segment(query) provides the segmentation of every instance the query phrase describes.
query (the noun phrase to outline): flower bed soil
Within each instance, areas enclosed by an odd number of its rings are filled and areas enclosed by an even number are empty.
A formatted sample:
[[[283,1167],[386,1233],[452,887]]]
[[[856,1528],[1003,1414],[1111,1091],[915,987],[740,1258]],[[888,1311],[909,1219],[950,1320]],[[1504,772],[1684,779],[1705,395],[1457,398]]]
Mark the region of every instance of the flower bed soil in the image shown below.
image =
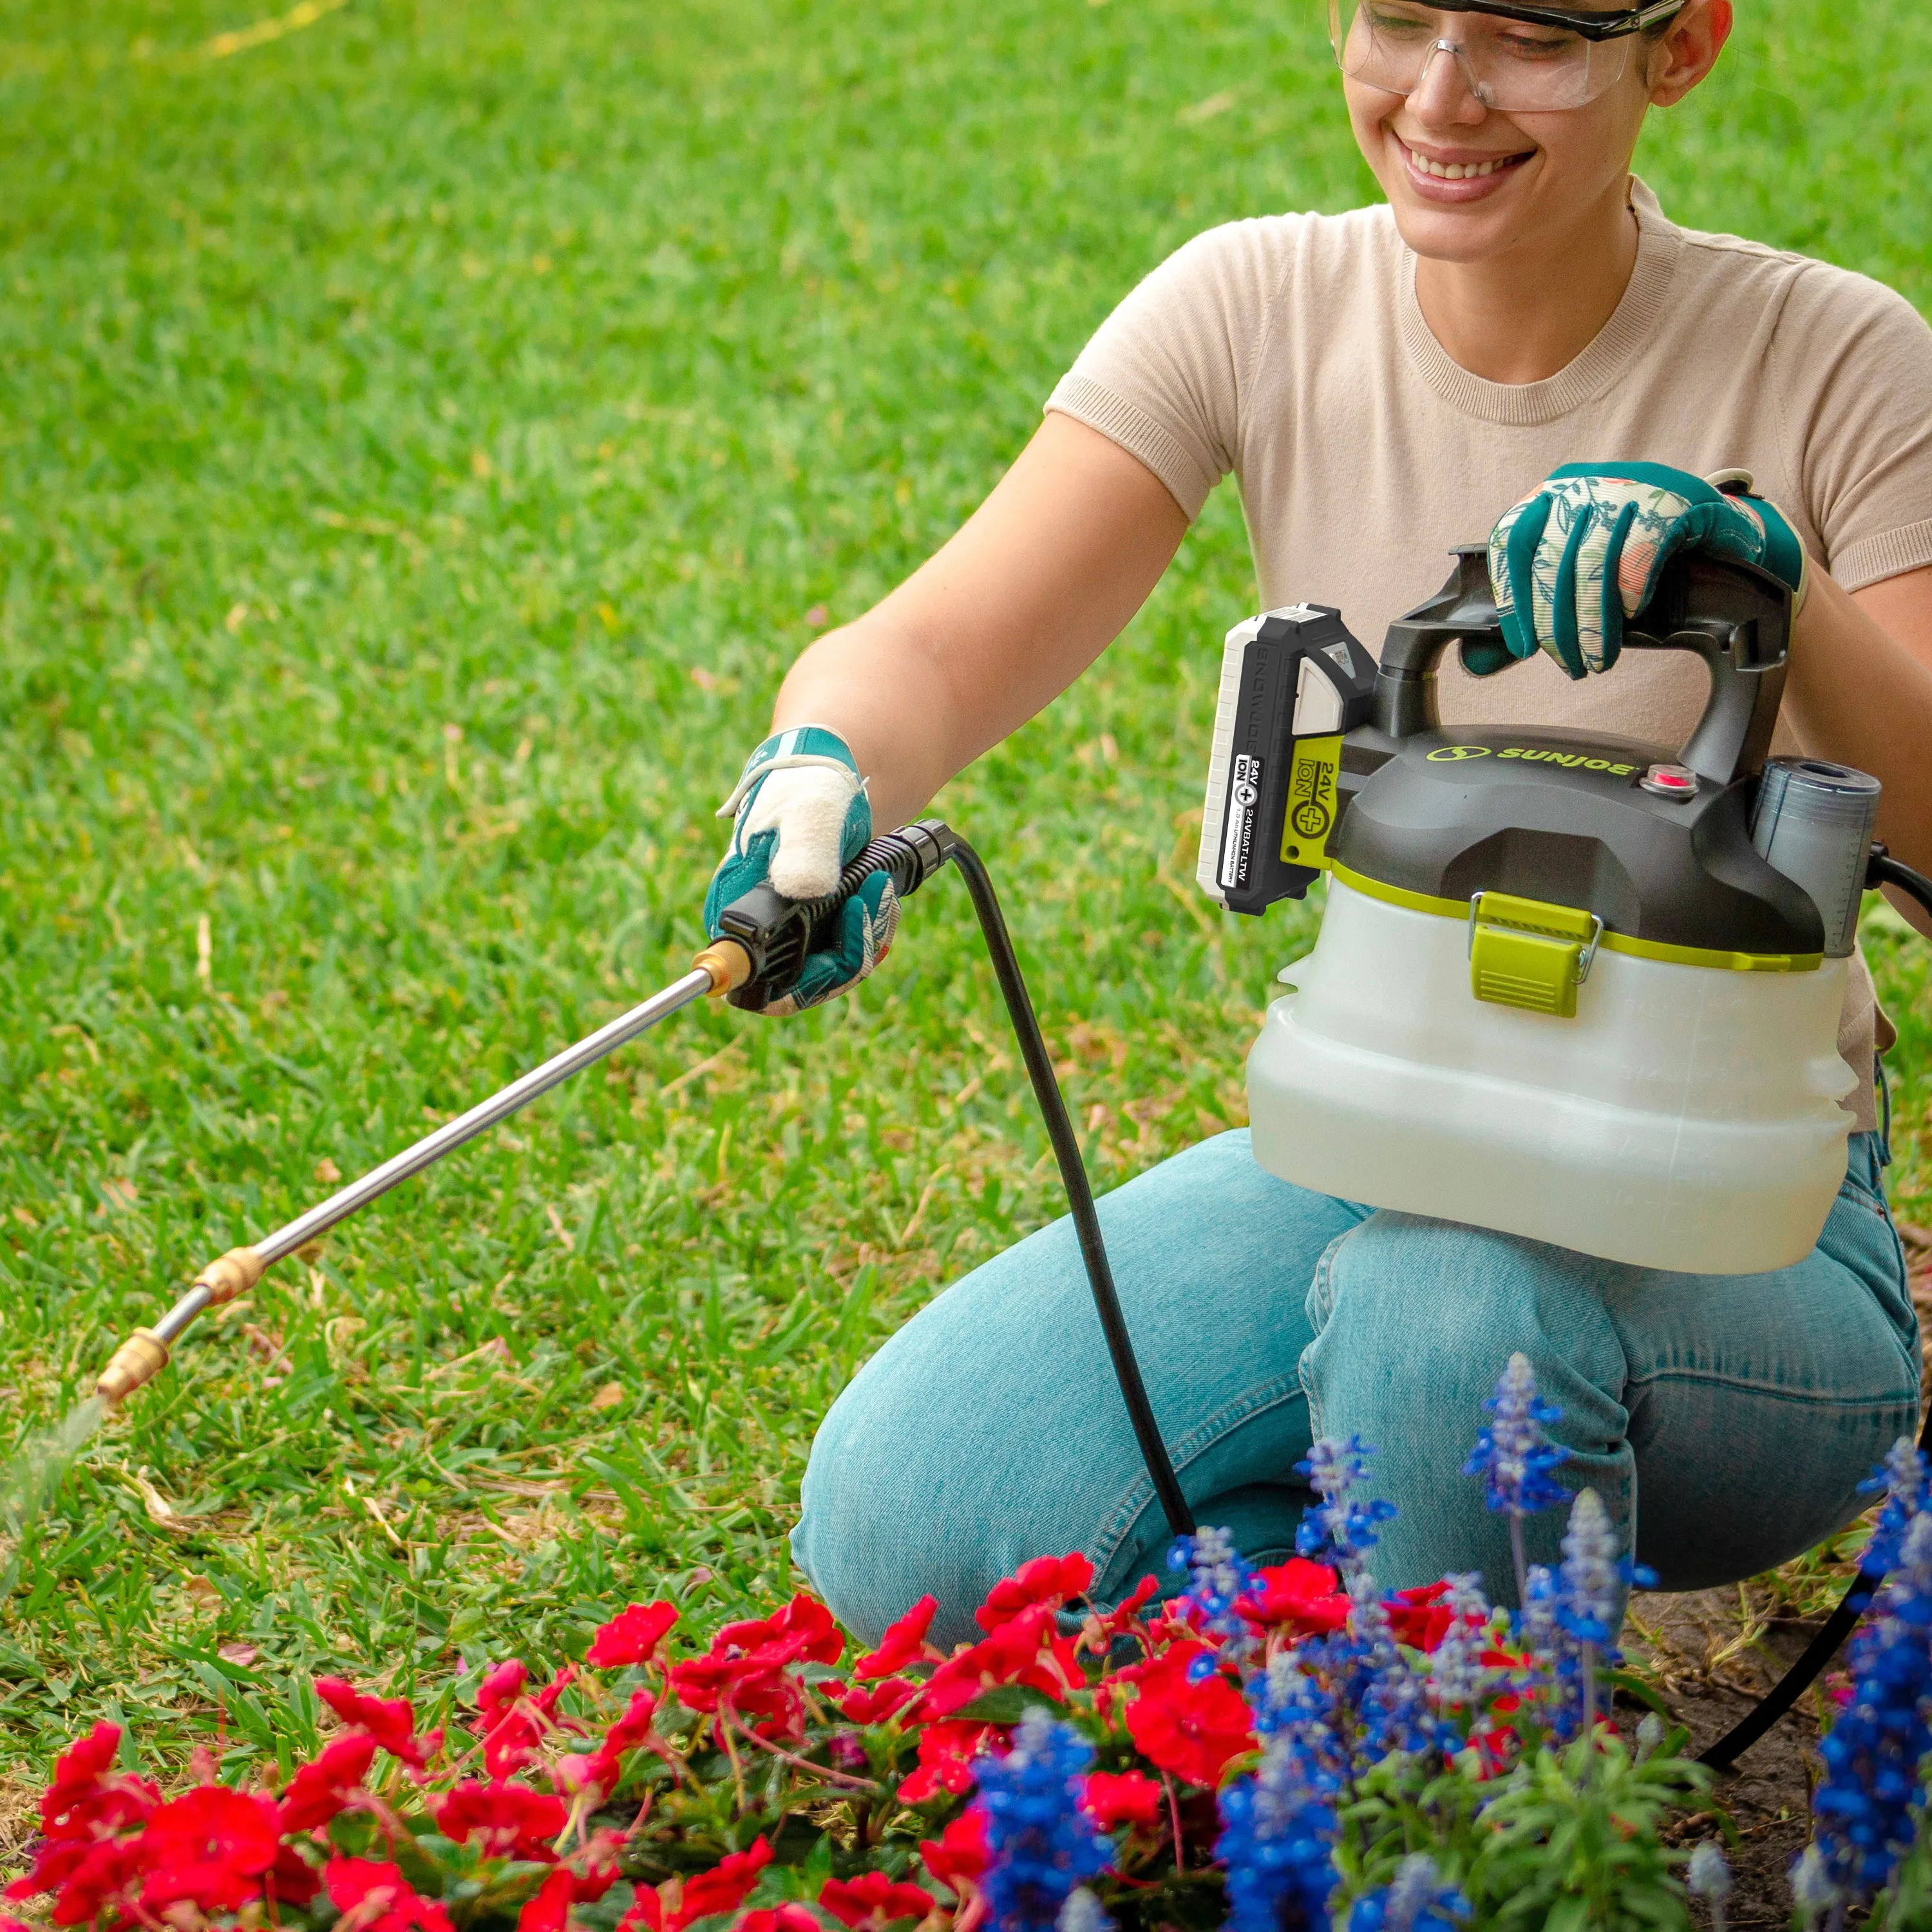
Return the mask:
[[[1762,1602],[1748,1613],[1738,1587],[1683,1594],[1641,1594],[1634,1597],[1623,1636],[1628,1664],[1660,1693],[1672,1717],[1690,1731],[1692,1755],[1714,1742],[1748,1712],[1814,1636],[1822,1621],[1766,1620]],[[1738,1836],[1728,1851],[1736,1887],[1725,1913],[1730,1932],[1790,1925],[1792,1907],[1786,1873],[1808,1837],[1820,1689],[1815,1689],[1741,1759],[1735,1774],[1721,1778],[1712,1796],[1730,1814]],[[1708,1818],[1694,1813],[1666,1827],[1666,1840],[1686,1844],[1712,1834]],[[1639,1714],[1619,1699],[1619,1720],[1627,1730]]]

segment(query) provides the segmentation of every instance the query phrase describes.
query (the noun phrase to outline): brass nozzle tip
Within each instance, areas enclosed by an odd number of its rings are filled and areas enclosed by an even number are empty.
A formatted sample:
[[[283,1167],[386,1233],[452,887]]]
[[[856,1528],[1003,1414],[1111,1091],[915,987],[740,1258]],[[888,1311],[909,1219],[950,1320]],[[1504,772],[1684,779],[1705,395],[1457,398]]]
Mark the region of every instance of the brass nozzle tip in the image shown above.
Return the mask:
[[[708,972],[712,979],[712,996],[731,992],[744,984],[752,974],[752,959],[746,948],[734,940],[723,938],[715,941],[695,957],[694,966]]]
[[[117,1404],[158,1373],[170,1359],[170,1347],[150,1330],[138,1329],[118,1348],[97,1381],[96,1394],[109,1404]]]
[[[220,1306],[252,1288],[261,1278],[267,1264],[253,1247],[236,1247],[206,1265],[196,1276],[193,1285],[208,1290],[210,1306]]]

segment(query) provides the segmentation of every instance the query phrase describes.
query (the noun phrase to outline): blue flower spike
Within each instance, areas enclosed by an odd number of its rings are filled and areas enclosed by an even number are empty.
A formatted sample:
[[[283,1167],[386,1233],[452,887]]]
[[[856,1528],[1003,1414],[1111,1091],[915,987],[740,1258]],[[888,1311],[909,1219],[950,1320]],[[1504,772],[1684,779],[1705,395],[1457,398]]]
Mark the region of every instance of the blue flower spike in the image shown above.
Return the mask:
[[[1455,1932],[1457,1922],[1471,1915],[1469,1901],[1453,1887],[1442,1886],[1435,1861],[1426,1853],[1417,1852],[1402,1859],[1390,1885],[1358,1898],[1348,1920],[1348,1932]]]
[[[1598,1668],[1618,1660],[1612,1642],[1621,1618],[1621,1597],[1632,1584],[1648,1588],[1656,1582],[1655,1574],[1622,1556],[1616,1530],[1597,1492],[1586,1487],[1576,1492],[1562,1545],[1564,1558],[1557,1575],[1552,1608],[1554,1620],[1577,1647],[1576,1673],[1582,1680],[1581,1730],[1586,1737],[1594,1730]]]
[[[1396,1514],[1394,1505],[1379,1499],[1365,1503],[1350,1503],[1347,1492],[1366,1474],[1369,1460],[1376,1452],[1356,1436],[1345,1439],[1322,1438],[1313,1443],[1307,1459],[1294,1465],[1296,1472],[1305,1477],[1320,1500],[1305,1510],[1296,1537],[1297,1552],[1306,1558],[1329,1563],[1346,1576],[1360,1568],[1364,1553],[1378,1543],[1377,1526]]]
[[[1905,1526],[1897,1562],[1850,1648],[1851,1700],[1818,1748],[1826,1772],[1814,1797],[1814,1844],[1819,1862],[1812,1888],[1832,1906],[1865,1903],[1886,1887],[1913,1841],[1917,1829],[1916,1808],[1924,1802],[1918,1771],[1932,1744],[1932,1514],[1915,1510]]]
[[[1337,1880],[1332,1855],[1340,1826],[1327,1792],[1312,1778],[1297,1738],[1285,1729],[1270,1737],[1256,1773],[1234,1780],[1220,1795],[1219,1806],[1223,1827],[1215,1850],[1226,1871],[1227,1932],[1325,1932],[1330,1923],[1328,1907]]]
[[[1438,1729],[1430,1708],[1426,1685],[1406,1658],[1394,1636],[1387,1607],[1373,1577],[1362,1569],[1348,1579],[1348,1590],[1352,1605],[1348,1627],[1362,1744],[1372,1761],[1395,1751],[1421,1751],[1438,1740]]]
[[[1840,1908],[1844,1896],[1829,1875],[1826,1856],[1819,1844],[1815,1841],[1809,1844],[1791,1868],[1788,1878],[1795,1905],[1807,1932],[1812,1932],[1822,1914]]]
[[[1526,1594],[1527,1575],[1522,1526],[1526,1516],[1564,1503],[1569,1493],[1551,1473],[1568,1457],[1568,1449],[1549,1441],[1545,1427],[1560,1420],[1563,1410],[1541,1397],[1528,1358],[1520,1352],[1511,1355],[1493,1395],[1483,1406],[1493,1419],[1480,1430],[1463,1473],[1484,1478],[1486,1507],[1509,1516],[1514,1570],[1520,1604]]]
[[[1196,1627],[1203,1633],[1222,1640],[1216,1657],[1198,1658],[1190,1672],[1192,1680],[1199,1682],[1223,1664],[1238,1666],[1258,1646],[1248,1623],[1234,1611],[1235,1602],[1257,1586],[1259,1580],[1236,1549],[1230,1529],[1204,1528],[1176,1541],[1168,1552],[1168,1568],[1189,1570],[1191,1580],[1184,1598],[1196,1607]]]
[[[1453,1574],[1444,1580],[1450,1586],[1442,1603],[1452,1619],[1429,1660],[1428,1696],[1442,1715],[1459,1709],[1474,1712],[1494,1676],[1493,1670],[1481,1664],[1482,1654],[1490,1644],[1491,1608],[1480,1587],[1480,1573]],[[1462,1748],[1465,1740],[1450,1726],[1445,1726],[1442,1748],[1450,1754]]]
[[[1864,1566],[1883,1576],[1899,1567],[1906,1534],[1916,1516],[1932,1510],[1932,1468],[1910,1438],[1900,1438],[1880,1467],[1860,1487],[1862,1493],[1885,1492],[1887,1497],[1864,1558]]]
[[[1115,1932],[1115,1922],[1108,1916],[1095,1894],[1084,1886],[1077,1887],[1069,1894],[1056,1922],[1056,1932]]]
[[[1684,1880],[1690,1892],[1706,1902],[1714,1932],[1726,1932],[1725,1902],[1732,1890],[1732,1880],[1729,1866],[1718,1845],[1711,1840],[1702,1840],[1694,1849],[1688,1864]]]
[[[1096,1829],[1079,1806],[1080,1784],[1094,1757],[1093,1748],[1071,1724],[1054,1720],[1042,1707],[1033,1706],[1023,1714],[1006,1754],[976,1760],[980,1805],[986,1817],[989,1862],[982,1886],[992,1922],[1001,1932],[1101,1932],[1107,1922],[1096,1900],[1087,1894],[1097,1919],[1081,1918],[1088,1907],[1071,1906],[1073,1897],[1112,1862],[1113,1842]],[[1070,1906],[1075,1922],[1062,1922]]]

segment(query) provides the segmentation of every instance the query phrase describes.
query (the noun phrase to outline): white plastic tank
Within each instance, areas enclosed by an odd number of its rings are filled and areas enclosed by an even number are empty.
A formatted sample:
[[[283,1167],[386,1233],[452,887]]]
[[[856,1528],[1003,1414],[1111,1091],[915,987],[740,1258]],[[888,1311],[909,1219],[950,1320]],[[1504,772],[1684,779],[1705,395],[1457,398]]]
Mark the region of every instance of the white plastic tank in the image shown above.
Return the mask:
[[[1477,999],[1472,992],[1466,928],[1460,920],[1384,902],[1333,879],[1316,946],[1283,974],[1294,989],[1271,1004],[1247,1068],[1254,1152],[1264,1168],[1312,1190],[1414,1214],[1481,1226],[1634,1265],[1693,1273],[1746,1274],[1795,1264],[1813,1249],[1844,1178],[1851,1118],[1840,1105],[1856,1083],[1836,1043],[1848,962],[1831,958],[1808,971],[1750,971],[1672,963],[1600,948],[1568,1018]]]

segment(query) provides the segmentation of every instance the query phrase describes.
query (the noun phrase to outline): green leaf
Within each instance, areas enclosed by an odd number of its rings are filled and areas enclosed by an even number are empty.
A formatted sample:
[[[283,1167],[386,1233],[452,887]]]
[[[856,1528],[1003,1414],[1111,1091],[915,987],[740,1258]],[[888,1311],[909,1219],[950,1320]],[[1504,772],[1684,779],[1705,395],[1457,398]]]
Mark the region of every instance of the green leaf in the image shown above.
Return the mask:
[[[1018,1724],[1028,1709],[1041,1707],[1057,1718],[1065,1715],[1065,1706],[1053,1697],[1035,1689],[1017,1684],[998,1685],[983,1691],[956,1714],[960,1719],[1006,1726]]]

